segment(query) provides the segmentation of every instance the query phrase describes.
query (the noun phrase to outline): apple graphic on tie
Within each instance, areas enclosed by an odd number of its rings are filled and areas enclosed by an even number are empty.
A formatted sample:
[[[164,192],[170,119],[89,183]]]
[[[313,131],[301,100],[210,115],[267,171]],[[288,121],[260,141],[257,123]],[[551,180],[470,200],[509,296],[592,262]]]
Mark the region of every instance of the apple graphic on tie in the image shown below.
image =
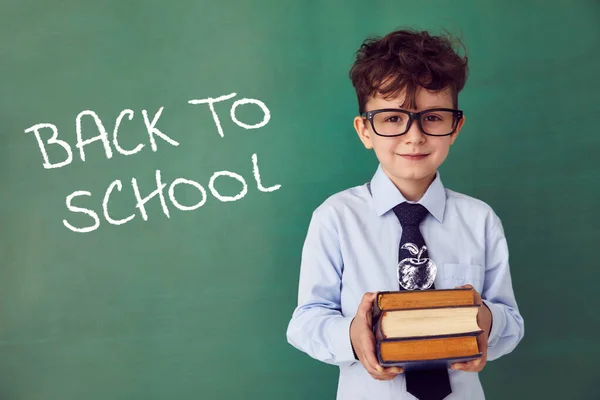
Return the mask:
[[[405,243],[400,249],[407,249],[415,258],[405,258],[399,262],[397,271],[399,284],[406,290],[420,290],[429,289],[433,284],[437,271],[437,266],[432,260],[426,257],[422,258],[420,257],[427,248],[425,245],[419,250],[415,244],[411,243]]]

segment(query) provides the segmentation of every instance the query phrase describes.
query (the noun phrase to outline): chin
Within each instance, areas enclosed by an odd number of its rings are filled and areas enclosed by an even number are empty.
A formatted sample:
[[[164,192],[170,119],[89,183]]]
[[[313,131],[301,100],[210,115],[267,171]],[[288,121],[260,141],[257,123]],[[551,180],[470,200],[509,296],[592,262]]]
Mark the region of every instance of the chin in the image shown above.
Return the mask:
[[[416,181],[431,180],[435,177],[435,172],[430,172],[428,173],[409,173],[411,174],[401,173],[396,175],[398,179],[408,181]]]
[[[418,168],[402,166],[396,166],[396,168],[390,169],[394,177],[400,180],[414,181],[418,181],[430,179],[433,179],[436,173],[436,169],[428,168]]]
[[[430,179],[432,180],[435,176],[437,169],[435,163],[419,163],[422,165],[416,165],[411,162],[402,162],[405,160],[392,159],[381,163],[385,173],[390,177],[392,177],[397,181],[421,181]]]

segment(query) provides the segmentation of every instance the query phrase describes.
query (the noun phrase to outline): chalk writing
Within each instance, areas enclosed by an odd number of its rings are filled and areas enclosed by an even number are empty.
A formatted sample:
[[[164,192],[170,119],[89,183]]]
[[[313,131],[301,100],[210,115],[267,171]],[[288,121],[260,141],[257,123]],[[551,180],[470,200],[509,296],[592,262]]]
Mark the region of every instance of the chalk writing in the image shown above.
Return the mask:
[[[94,198],[95,194],[87,190],[77,190],[66,196],[66,207],[71,213],[87,215],[91,220],[84,226],[76,226],[64,218],[63,225],[70,230],[77,233],[89,233],[99,228],[103,220],[110,225],[123,225],[133,220],[139,215],[146,222],[149,218],[145,205],[154,198],[158,198],[163,214],[169,219],[171,214],[169,205],[180,211],[194,211],[203,206],[208,200],[210,195],[220,202],[233,202],[243,199],[248,193],[248,181],[242,175],[232,171],[225,170],[214,172],[207,182],[208,192],[200,182],[181,177],[177,178],[168,184],[162,180],[161,172],[158,168],[155,172],[155,183],[152,190],[147,194],[143,194],[136,178],[131,177],[131,191],[136,201],[135,207],[138,211],[132,210],[130,215],[119,219],[111,215],[109,208],[110,200],[115,193],[124,191],[123,182],[119,179],[112,181],[103,194],[100,214],[92,207],[83,207],[77,204],[78,198],[87,197]],[[75,117],[76,145],[82,162],[86,162],[85,147],[98,141],[103,147],[107,160],[113,157],[113,148],[120,155],[129,156],[139,153],[145,147],[145,143],[139,143],[134,148],[126,149],[121,146],[118,139],[118,131],[125,116],[131,122],[135,117],[135,112],[130,109],[123,109],[115,120],[111,141],[108,131],[99,116],[93,110],[83,110]],[[56,169],[65,167],[74,161],[72,146],[58,137],[59,133],[57,126],[51,123],[39,123],[25,129],[25,133],[33,133],[39,147],[44,169]],[[269,123],[271,116],[270,111],[262,100],[243,98],[234,101],[230,108],[229,116],[236,125],[247,130],[260,128]],[[164,132],[157,125],[165,107],[160,107],[151,118],[147,110],[141,112],[144,126],[148,135],[151,150],[156,153],[159,148],[156,138],[176,148],[180,143]],[[197,105],[207,104],[220,137],[224,137],[221,121],[214,107],[215,103],[233,99],[237,94],[232,93],[218,97],[188,100],[188,104]],[[254,125],[240,121],[236,115],[236,109],[243,105],[253,105],[258,107],[263,115],[262,120]],[[281,188],[280,184],[264,187],[258,161],[258,155],[253,153],[251,159],[254,182],[259,192],[272,192]],[[193,187],[199,192],[199,199],[195,204],[185,205],[176,199],[176,188],[183,185]],[[240,186],[238,193],[234,195],[225,195],[219,192],[214,182],[222,179],[236,180]],[[96,136],[85,138],[81,123],[84,118],[91,118],[97,130]],[[53,145],[59,145],[66,153],[64,158],[51,161],[46,148]]]

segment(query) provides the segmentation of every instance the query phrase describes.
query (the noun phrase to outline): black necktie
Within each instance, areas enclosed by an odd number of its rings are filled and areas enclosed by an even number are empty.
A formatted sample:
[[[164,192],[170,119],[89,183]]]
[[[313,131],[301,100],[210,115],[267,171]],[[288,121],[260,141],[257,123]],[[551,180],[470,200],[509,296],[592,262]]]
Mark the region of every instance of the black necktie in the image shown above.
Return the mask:
[[[396,206],[393,210],[399,220],[402,227],[402,233],[399,250],[398,279],[401,290],[411,290],[434,289],[433,281],[437,272],[435,264],[429,259],[424,239],[420,231],[419,225],[429,212],[423,205],[404,202]],[[444,369],[409,371],[405,372],[407,387],[407,391],[420,400],[442,400],[451,393],[448,371]]]

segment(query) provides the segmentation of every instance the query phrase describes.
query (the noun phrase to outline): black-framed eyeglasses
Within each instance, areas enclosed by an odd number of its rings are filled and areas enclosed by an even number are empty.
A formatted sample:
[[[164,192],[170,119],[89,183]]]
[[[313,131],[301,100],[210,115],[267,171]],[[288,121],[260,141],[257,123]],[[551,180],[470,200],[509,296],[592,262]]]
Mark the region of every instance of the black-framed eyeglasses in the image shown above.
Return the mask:
[[[432,136],[447,136],[454,133],[463,114],[462,110],[446,108],[436,108],[425,110],[418,112],[412,112],[400,109],[381,109],[364,112],[361,115],[370,121],[373,130],[378,136],[391,137],[400,136],[408,132],[414,120],[416,120],[420,129],[424,134]]]

